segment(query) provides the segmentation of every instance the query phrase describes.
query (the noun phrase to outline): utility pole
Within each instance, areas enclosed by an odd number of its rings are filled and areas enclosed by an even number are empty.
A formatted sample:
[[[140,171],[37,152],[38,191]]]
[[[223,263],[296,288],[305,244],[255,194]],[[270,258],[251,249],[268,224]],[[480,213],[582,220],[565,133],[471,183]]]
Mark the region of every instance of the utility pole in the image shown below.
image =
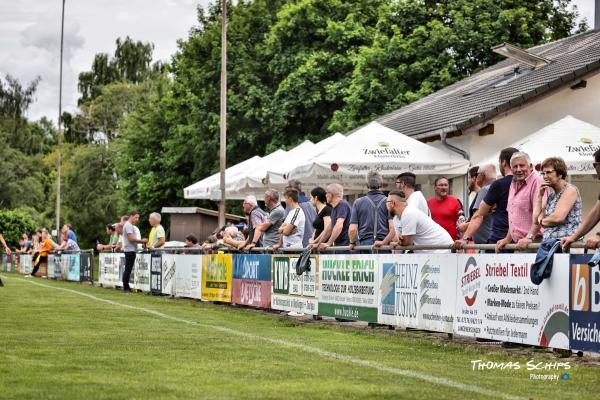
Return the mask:
[[[56,193],[56,227],[57,235],[60,231],[60,222],[61,200],[61,157],[62,135],[61,126],[62,104],[62,90],[63,68],[63,54],[64,30],[65,0],[62,0],[62,7],[61,29],[60,52],[60,63],[59,86],[59,105],[57,127],[58,125],[57,138],[57,170]]]
[[[219,205],[219,214],[218,218],[219,226],[225,225],[226,201],[225,180],[226,158],[226,129],[227,95],[227,0],[222,0],[222,18],[221,41],[221,76],[220,109],[220,185],[221,197]]]

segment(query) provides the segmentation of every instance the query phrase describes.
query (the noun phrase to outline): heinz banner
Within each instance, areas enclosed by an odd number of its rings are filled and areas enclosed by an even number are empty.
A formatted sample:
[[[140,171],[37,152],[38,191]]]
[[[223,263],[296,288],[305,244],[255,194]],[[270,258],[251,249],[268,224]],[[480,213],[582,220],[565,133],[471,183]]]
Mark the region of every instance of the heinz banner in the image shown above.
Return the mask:
[[[100,253],[99,260],[99,283],[104,287],[108,287],[112,288],[118,286],[122,286],[119,273],[119,267],[122,259],[124,264],[124,253]]]
[[[569,291],[566,283],[569,279],[569,254],[558,254],[554,256],[552,275],[538,286],[531,282],[529,274],[531,266],[535,260],[535,254],[482,254],[480,255],[458,255],[458,266],[456,319],[454,327],[457,334],[525,344],[567,349],[569,348],[568,332],[569,320]]]
[[[412,254],[399,256],[391,254],[379,255],[381,276],[379,286],[380,296],[378,322],[384,324],[450,333],[453,331],[454,314],[456,306],[456,258],[447,254]]]
[[[180,255],[178,254],[173,256],[173,261],[176,266],[175,273],[175,296],[180,297],[184,297],[197,299],[201,299],[201,278],[203,265],[203,257],[199,255]]]
[[[318,257],[311,255],[311,270],[300,276],[296,275],[295,266],[298,257],[290,256],[272,256],[272,297],[271,301],[273,309],[279,310],[317,315],[318,313],[318,301],[316,295],[319,287],[318,274]]]
[[[344,319],[377,322],[379,282],[379,255],[323,255],[319,257],[320,290],[318,292],[319,314],[325,316],[334,317]]]
[[[253,254],[240,254],[238,255],[233,255],[233,260],[232,303],[246,305],[261,308],[271,308],[271,255]]]
[[[570,255],[570,277],[569,281],[570,293],[569,336],[571,349],[585,351],[596,352],[600,352],[600,270],[599,266],[591,267],[588,264],[592,255],[576,254]]]
[[[203,261],[202,270],[202,300],[228,302],[232,301],[232,254],[216,254],[214,255],[206,255],[202,256]],[[176,265],[179,269],[179,264]]]
[[[175,276],[176,270],[175,255],[173,254],[166,253],[162,255],[161,262],[161,269],[162,267],[161,276],[162,274],[161,292],[162,294],[171,295],[171,296],[175,295]]]

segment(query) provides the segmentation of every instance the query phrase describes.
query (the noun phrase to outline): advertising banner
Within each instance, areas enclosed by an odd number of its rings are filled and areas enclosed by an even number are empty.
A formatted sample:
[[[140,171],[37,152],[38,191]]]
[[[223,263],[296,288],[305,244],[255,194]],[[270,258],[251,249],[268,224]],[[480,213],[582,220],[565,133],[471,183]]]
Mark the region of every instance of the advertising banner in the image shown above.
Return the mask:
[[[203,258],[199,255],[195,255],[191,254],[187,255],[173,255],[173,261],[176,266],[175,273],[175,296],[180,297],[199,299],[201,298],[201,281]]]
[[[453,332],[454,313],[456,308],[456,257],[449,254],[385,254],[379,255],[380,269],[380,282],[379,287],[380,299],[378,313],[378,323],[449,333]]]
[[[529,273],[531,266],[535,260],[535,254],[479,254],[477,255],[458,255],[457,303],[454,330],[456,334],[547,347],[568,349],[569,309],[569,290],[567,285],[569,272],[569,254],[558,254],[554,256],[552,275],[538,286],[531,283]]]
[[[261,308],[270,308],[271,304],[271,255],[255,254],[235,254],[233,258],[232,303],[246,305]]]
[[[150,290],[152,294],[161,294],[162,290],[162,259],[160,253],[153,253],[151,257],[150,268]]]
[[[17,258],[19,258],[20,272],[25,275],[27,274],[31,274],[33,271],[33,264],[32,255],[26,254],[22,254]],[[45,276],[47,271],[42,271],[42,265],[36,275],[37,276]]]
[[[585,254],[572,254],[570,257],[570,278],[569,282],[570,292],[569,334],[570,348],[579,351],[600,352],[600,270],[599,266],[591,267],[588,264],[592,256]]]
[[[66,276],[67,280],[72,281],[79,281],[80,277],[80,254],[64,254],[60,257],[67,263]]]
[[[3,272],[7,272],[7,258],[6,254],[2,254],[2,270]]]
[[[356,320],[377,323],[379,288],[379,256],[375,254],[365,255],[320,255],[319,260],[319,288],[318,295],[319,315],[351,320]]]
[[[202,300],[226,302],[231,302],[232,290],[232,254],[216,254],[214,255],[202,255]]]
[[[319,268],[317,256],[311,256],[311,270],[298,277],[295,271],[295,264],[298,258],[295,256],[284,256],[274,255],[272,258],[272,297],[271,301],[273,309],[278,310],[316,315],[319,311],[317,296],[319,288]]]
[[[150,270],[151,254],[147,253],[138,253],[136,257],[134,266],[133,271],[133,283],[132,287],[143,292],[150,292]]]
[[[92,282],[92,255],[89,253],[80,253],[80,282]]]
[[[99,278],[99,282],[102,286],[107,287],[113,288],[118,286],[122,286],[119,272],[120,268],[121,260],[124,264],[124,253],[100,253]]]
[[[176,278],[175,276],[176,272],[175,255],[166,253],[161,256],[161,267],[162,271],[161,273],[162,277],[161,292],[162,294],[174,296],[175,294],[175,284]]]

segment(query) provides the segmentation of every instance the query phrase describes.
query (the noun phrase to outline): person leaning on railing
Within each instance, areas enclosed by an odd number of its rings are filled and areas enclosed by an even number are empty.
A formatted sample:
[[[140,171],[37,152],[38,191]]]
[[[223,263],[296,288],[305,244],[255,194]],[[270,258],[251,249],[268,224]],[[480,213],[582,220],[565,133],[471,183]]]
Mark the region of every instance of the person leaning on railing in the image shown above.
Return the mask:
[[[571,244],[591,231],[593,227],[600,222],[600,194],[593,208],[583,221],[583,222],[574,233],[561,239],[561,247],[566,248]],[[593,236],[589,237],[585,242],[585,246],[591,249],[596,249],[600,247],[600,232],[596,232]],[[597,178],[600,178],[600,148],[594,154],[594,161],[593,165],[596,171]]]
[[[107,225],[106,226],[106,232],[108,236],[109,234],[109,243],[105,245],[98,243],[96,248],[98,251],[102,251],[113,250],[116,246],[119,239],[119,235],[116,232],[116,224],[109,224]]]

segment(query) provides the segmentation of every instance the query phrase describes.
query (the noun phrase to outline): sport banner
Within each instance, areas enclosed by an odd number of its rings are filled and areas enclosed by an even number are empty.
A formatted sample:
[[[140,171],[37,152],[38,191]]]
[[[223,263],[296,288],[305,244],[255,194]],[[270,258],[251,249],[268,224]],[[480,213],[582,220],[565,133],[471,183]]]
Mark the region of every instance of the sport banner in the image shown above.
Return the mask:
[[[150,272],[151,254],[147,253],[138,253],[136,256],[135,262],[133,270],[133,283],[132,287],[143,292],[150,292]]]
[[[319,260],[319,289],[317,294],[319,309],[319,315],[352,320],[357,320],[369,322],[377,322],[379,290],[379,256],[375,254],[365,255],[320,255]]]
[[[591,267],[587,264],[591,260],[591,255],[583,254],[572,254],[570,257],[570,278],[569,282],[570,292],[569,336],[570,348],[575,350],[595,352],[600,352],[600,270],[599,266]]]
[[[173,256],[173,261],[176,266],[175,273],[175,296],[180,297],[199,299],[201,298],[201,281],[203,258],[199,255],[180,255],[178,254]]]
[[[547,347],[569,349],[569,290],[567,285],[569,272],[569,254],[558,254],[554,256],[552,275],[538,286],[531,283],[529,273],[531,266],[535,260],[535,254],[482,254],[478,255],[458,255],[457,303],[454,330],[456,334]]]
[[[162,259],[160,253],[153,253],[151,257],[150,268],[150,290],[152,294],[162,294]]]
[[[92,282],[92,255],[89,253],[80,253],[80,282]]]
[[[261,308],[271,308],[271,255],[255,254],[235,254],[233,258],[232,303],[246,305]]]
[[[456,257],[449,254],[379,254],[380,273],[378,322],[383,324],[449,333],[453,332],[453,323],[456,304]]]
[[[162,278],[161,289],[161,293],[167,295],[175,295],[176,266],[175,261],[175,255],[166,253],[161,256],[161,272]]]
[[[72,281],[79,281],[80,277],[80,254],[64,254],[60,257],[65,260],[67,264],[66,275],[67,280]]]
[[[272,291],[271,308],[284,311],[310,314],[317,315],[319,311],[317,295],[319,288],[319,268],[317,256],[311,256],[311,270],[306,272],[300,276],[296,275],[295,264],[298,258],[297,256],[286,256],[274,255],[272,258]]]
[[[232,301],[232,254],[217,254],[213,255],[202,255],[202,300],[228,302]]]
[[[99,276],[99,282],[102,286],[107,287],[113,288],[117,286],[122,286],[119,272],[120,268],[121,261],[122,259],[124,265],[124,253],[100,253]]]

